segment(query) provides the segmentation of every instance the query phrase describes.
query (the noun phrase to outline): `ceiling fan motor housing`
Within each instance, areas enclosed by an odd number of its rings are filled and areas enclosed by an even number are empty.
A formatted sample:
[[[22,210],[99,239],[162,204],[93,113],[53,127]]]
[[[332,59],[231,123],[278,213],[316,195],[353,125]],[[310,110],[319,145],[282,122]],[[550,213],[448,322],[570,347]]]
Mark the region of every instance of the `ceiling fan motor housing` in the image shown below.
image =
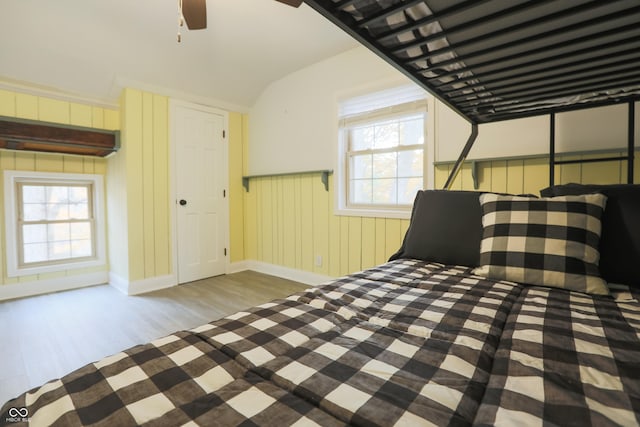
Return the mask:
[[[205,29],[207,25],[206,0],[182,0],[182,14],[186,22],[188,28],[191,30]]]

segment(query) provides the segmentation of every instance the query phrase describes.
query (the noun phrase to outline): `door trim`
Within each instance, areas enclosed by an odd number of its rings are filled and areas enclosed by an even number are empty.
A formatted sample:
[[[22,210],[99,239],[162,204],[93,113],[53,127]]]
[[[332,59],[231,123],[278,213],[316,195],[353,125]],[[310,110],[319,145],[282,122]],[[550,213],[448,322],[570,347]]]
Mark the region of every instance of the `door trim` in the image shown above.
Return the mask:
[[[222,182],[226,192],[226,196],[223,201],[222,218],[223,228],[222,232],[223,234],[222,238],[227,251],[224,262],[225,270],[225,274],[228,274],[230,266],[230,254],[229,245],[230,239],[229,232],[230,228],[229,219],[229,151],[228,147],[229,135],[229,113],[225,110],[172,98],[169,99],[169,132],[170,136],[169,141],[169,207],[171,230],[171,237],[172,273],[178,282],[177,226],[176,153],[177,144],[176,143],[175,120],[177,108],[183,107],[219,115],[223,117],[223,129],[225,133],[222,150],[224,159],[224,166]]]

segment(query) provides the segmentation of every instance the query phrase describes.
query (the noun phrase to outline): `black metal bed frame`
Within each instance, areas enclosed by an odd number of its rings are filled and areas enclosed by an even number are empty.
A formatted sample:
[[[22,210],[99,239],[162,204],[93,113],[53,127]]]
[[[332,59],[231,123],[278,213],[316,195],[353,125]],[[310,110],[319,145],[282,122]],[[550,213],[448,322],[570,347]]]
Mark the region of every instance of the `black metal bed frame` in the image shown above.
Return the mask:
[[[555,165],[568,163],[627,160],[627,182],[633,183],[635,102],[640,100],[640,1],[635,0],[385,0],[305,0],[305,2],[466,119],[471,125],[471,133],[444,187],[449,189],[477,137],[479,124],[541,115],[550,115],[550,185],[555,181]],[[626,156],[581,160],[555,160],[555,116],[561,112],[611,105],[628,102],[629,110],[628,147]]]

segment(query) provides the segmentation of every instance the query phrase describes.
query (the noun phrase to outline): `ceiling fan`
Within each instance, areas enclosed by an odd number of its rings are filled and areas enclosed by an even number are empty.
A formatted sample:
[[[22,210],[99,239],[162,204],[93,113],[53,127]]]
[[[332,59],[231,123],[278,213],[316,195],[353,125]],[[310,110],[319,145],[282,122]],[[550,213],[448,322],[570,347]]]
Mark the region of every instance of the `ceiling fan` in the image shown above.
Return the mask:
[[[188,28],[191,30],[205,29],[207,27],[206,8],[206,0],[180,0],[181,11]],[[299,7],[303,0],[275,0],[294,7]]]

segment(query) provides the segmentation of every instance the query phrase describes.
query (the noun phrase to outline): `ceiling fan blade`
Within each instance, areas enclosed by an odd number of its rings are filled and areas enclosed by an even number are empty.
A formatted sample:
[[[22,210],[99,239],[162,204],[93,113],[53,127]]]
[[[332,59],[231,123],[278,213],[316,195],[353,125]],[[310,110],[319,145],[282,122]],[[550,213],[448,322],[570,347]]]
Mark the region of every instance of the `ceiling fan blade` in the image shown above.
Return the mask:
[[[191,30],[205,29],[207,26],[206,0],[182,0],[182,12],[188,28]]]
[[[298,7],[302,4],[303,0],[275,0],[280,2],[297,8]]]

